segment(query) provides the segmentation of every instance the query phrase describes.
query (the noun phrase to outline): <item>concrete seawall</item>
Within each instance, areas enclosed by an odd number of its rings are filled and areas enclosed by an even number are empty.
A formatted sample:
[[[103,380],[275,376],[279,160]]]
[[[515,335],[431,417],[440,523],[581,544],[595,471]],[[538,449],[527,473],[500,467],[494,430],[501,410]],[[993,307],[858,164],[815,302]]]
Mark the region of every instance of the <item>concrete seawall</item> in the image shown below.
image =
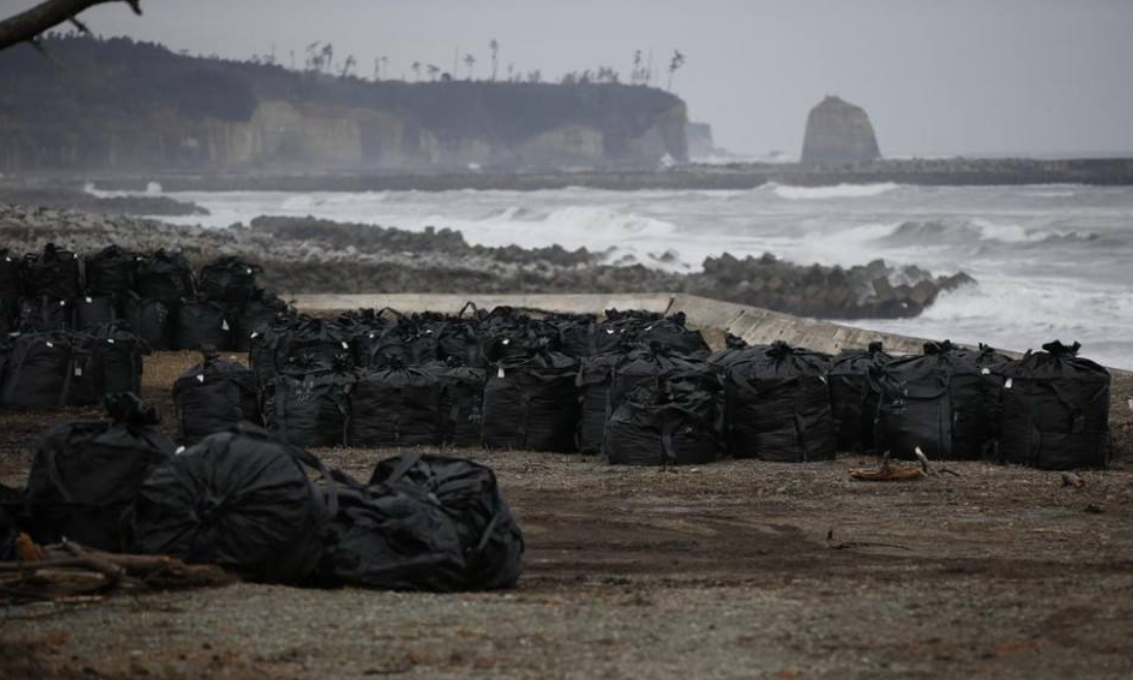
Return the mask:
[[[690,324],[702,330],[737,335],[752,344],[765,344],[778,340],[833,354],[845,349],[865,348],[872,341],[882,340],[888,350],[895,353],[919,353],[926,340],[893,334],[876,332],[769,311],[764,309],[681,294],[658,293],[613,295],[597,294],[463,295],[414,294],[332,295],[303,295],[294,297],[301,311],[315,313],[339,312],[352,309],[389,307],[404,313],[433,312],[456,314],[470,301],[482,310],[502,306],[546,312],[602,314],[606,309],[636,309],[669,314],[684,312]]]

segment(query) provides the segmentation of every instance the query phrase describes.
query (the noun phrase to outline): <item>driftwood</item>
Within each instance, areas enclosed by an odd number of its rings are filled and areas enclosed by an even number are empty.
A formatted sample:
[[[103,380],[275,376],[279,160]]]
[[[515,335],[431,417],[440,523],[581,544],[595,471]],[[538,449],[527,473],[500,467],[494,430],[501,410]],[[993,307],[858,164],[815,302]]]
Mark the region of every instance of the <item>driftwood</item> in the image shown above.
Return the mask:
[[[920,468],[904,466],[893,466],[890,461],[890,452],[886,451],[883,455],[879,468],[853,468],[848,471],[851,478],[860,481],[891,482],[899,482],[918,481],[924,478],[927,473]]]
[[[90,550],[71,542],[48,546],[37,546],[25,535],[21,535],[19,541],[21,561],[0,563],[0,600],[66,600],[74,597],[128,591],[218,586],[231,583],[236,579],[218,567],[211,565],[189,565],[180,560],[165,556],[116,554]]]

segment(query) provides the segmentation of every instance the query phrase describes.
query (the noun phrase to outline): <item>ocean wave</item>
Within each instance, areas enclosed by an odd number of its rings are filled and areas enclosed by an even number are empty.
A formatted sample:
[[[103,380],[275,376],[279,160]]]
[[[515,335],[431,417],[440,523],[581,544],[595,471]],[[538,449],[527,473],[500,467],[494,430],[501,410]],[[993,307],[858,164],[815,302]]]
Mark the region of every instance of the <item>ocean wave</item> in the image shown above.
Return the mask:
[[[617,238],[629,236],[663,236],[673,234],[677,229],[675,224],[654,218],[612,208],[593,206],[570,206],[552,211],[541,221],[551,231],[570,234],[583,233],[591,237],[606,238]]]
[[[824,200],[848,198],[864,198],[875,197],[899,189],[902,185],[891,183],[861,184],[841,184],[833,186],[815,187],[804,187],[772,183],[767,186],[777,197],[789,200]]]
[[[1015,247],[1046,244],[1059,245],[1096,242],[1100,239],[1097,234],[1072,231],[1055,231],[1039,229],[1029,229],[1017,224],[1003,224],[980,218],[976,218],[969,221],[947,221],[903,222],[875,239],[890,245],[907,246],[926,246],[1003,245]],[[875,227],[866,233],[877,233]]]

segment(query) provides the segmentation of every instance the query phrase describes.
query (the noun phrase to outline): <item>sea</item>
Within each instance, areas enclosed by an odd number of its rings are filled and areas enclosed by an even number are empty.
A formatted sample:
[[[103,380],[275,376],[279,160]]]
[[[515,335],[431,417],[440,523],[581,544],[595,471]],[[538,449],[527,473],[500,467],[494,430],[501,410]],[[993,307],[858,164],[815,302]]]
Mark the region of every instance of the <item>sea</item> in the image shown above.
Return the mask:
[[[865,328],[1021,351],[1055,340],[1083,343],[1082,355],[1114,367],[1133,369],[1133,189],[1068,185],[925,187],[885,183],[808,188],[771,184],[744,191],[657,190],[626,192],[576,188],[531,192],[489,191],[335,193],[223,192],[167,194],[205,206],[212,215],[171,220],[222,228],[263,215],[307,216],[420,230],[430,227],[459,229],[469,242],[490,245],[583,247],[604,253],[610,263],[632,263],[685,272],[699,271],[705,258],[727,252],[739,257],[769,253],[793,263],[854,266],[880,257],[896,265],[913,264],[937,274],[969,273],[979,284],[942,295],[922,316],[910,319],[859,319],[847,323]]]

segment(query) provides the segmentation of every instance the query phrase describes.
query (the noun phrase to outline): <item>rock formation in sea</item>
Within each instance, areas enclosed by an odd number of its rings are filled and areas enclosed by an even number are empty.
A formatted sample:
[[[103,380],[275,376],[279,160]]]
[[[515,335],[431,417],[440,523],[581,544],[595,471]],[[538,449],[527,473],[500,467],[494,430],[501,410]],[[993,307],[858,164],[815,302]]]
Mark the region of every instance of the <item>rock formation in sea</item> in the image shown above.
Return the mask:
[[[866,162],[881,158],[880,150],[873,127],[865,110],[838,97],[829,95],[811,110],[808,119],[801,160],[804,165],[819,165],[824,164]]]

